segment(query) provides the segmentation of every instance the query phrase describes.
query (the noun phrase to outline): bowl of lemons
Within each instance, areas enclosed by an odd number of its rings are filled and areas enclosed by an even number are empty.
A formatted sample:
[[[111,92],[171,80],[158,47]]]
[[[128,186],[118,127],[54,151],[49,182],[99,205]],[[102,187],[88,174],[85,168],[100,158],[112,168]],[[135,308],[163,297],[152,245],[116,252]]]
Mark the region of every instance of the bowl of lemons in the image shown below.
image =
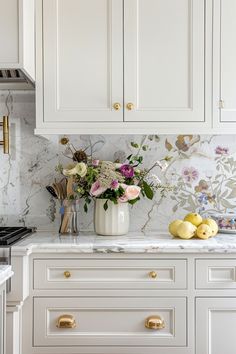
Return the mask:
[[[215,220],[209,218],[203,219],[200,214],[196,213],[190,213],[185,216],[183,220],[178,219],[173,221],[169,224],[169,231],[172,236],[181,238],[182,239],[190,239],[194,237],[205,240],[210,238],[216,236],[218,232],[218,226]]]

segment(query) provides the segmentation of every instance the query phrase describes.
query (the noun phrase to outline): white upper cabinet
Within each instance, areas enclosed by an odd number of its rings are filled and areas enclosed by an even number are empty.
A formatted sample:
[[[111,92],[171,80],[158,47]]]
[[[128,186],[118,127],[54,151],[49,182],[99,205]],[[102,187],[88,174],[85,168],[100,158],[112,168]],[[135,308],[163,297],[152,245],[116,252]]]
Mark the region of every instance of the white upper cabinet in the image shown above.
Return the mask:
[[[125,71],[125,103],[133,103],[133,108],[125,110],[125,121],[168,122],[204,122],[204,57],[204,0],[125,0],[124,12],[125,16],[125,29],[124,33],[125,45],[124,55]]]
[[[5,66],[9,69],[12,65],[16,65],[20,62],[19,43],[19,27],[18,22],[19,24],[18,11],[18,0],[13,0],[9,1],[1,1],[1,15],[2,13],[0,24],[0,41],[1,45],[0,58],[0,62],[1,68]]]
[[[43,8],[43,26],[42,30],[44,47],[43,65],[44,69],[43,83],[44,97],[44,122],[54,123],[61,122],[69,124],[73,122],[115,122],[123,121],[123,19],[122,15],[123,11],[122,0],[44,0],[42,4]]]
[[[37,90],[36,94],[37,108],[37,119],[36,134],[72,133],[104,134],[149,133],[232,133],[236,120],[236,47],[233,35],[236,31],[236,0],[79,0],[36,0],[36,18]]]
[[[211,115],[206,116],[206,98],[207,92],[205,72],[209,54],[204,50],[206,45],[209,49],[207,31],[212,26],[208,22],[209,12],[205,0],[36,0],[37,78],[37,125],[36,134],[75,133],[174,133],[199,131],[204,132],[206,128],[211,128]]]
[[[228,131],[232,133],[236,126],[236,48],[236,44],[235,40],[236,30],[236,0],[215,0],[214,3],[214,50],[213,61],[214,75],[213,90],[214,88],[213,97],[213,109],[215,127],[227,132]]]
[[[25,75],[26,75],[26,79],[33,82],[35,79],[35,6],[33,0],[3,0],[0,2],[1,6],[0,37],[0,68],[1,72],[0,79],[0,89],[4,89],[17,88],[17,85],[9,84],[7,83],[3,85],[1,79],[3,74],[5,74],[5,69],[17,69]],[[19,87],[23,87],[23,83],[19,83]],[[28,87],[25,83],[26,89]]]

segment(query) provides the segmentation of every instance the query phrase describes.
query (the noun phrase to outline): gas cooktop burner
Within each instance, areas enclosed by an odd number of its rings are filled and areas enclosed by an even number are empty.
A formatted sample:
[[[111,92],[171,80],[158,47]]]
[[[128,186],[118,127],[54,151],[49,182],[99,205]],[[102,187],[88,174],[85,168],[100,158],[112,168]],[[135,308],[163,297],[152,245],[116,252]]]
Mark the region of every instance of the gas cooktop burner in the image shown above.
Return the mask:
[[[1,245],[5,246],[10,245],[21,239],[27,235],[31,234],[31,233],[36,231],[36,229],[35,228],[19,227],[0,227],[0,245]]]

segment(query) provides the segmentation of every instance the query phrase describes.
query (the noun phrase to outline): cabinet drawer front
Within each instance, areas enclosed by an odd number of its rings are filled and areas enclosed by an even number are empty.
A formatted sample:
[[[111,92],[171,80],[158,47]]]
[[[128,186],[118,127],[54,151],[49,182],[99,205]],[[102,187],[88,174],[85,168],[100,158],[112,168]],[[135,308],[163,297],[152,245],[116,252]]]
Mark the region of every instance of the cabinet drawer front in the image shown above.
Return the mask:
[[[201,289],[211,288],[218,289],[229,289],[236,288],[236,259],[226,260],[228,259],[211,259],[207,260],[196,260],[196,288]]]
[[[186,288],[186,260],[122,260],[114,259],[110,260],[102,259],[74,259],[76,260],[66,259],[61,260],[55,259],[43,259],[34,261],[34,289],[101,289],[105,288],[114,289],[144,289],[148,288],[153,289],[182,289]]]
[[[142,345],[159,346],[186,346],[186,298],[78,298],[56,298],[36,297],[34,300],[34,346],[83,346],[94,345],[98,346],[115,345],[138,346]],[[164,328],[160,329],[149,329],[145,327],[145,320],[151,316],[160,316],[164,323]],[[71,315],[76,325],[74,328],[58,328],[58,318],[64,315]]]

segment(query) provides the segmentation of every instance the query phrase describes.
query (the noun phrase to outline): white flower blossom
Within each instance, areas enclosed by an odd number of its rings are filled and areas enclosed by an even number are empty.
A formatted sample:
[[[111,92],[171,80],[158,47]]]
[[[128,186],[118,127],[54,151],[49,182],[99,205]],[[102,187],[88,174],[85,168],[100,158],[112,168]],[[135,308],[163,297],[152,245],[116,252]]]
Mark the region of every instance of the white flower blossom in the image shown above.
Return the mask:
[[[160,160],[156,161],[156,165],[163,171],[165,171],[167,169],[168,165],[167,161],[158,161]]]
[[[154,174],[150,174],[147,179],[150,183],[153,183],[157,185],[162,183],[161,182],[161,181],[158,176]]]
[[[73,168],[63,169],[63,174],[68,177],[70,176],[77,175],[77,174],[81,177],[85,177],[85,176],[87,172],[87,167],[85,163],[81,162],[79,163],[77,163]]]

